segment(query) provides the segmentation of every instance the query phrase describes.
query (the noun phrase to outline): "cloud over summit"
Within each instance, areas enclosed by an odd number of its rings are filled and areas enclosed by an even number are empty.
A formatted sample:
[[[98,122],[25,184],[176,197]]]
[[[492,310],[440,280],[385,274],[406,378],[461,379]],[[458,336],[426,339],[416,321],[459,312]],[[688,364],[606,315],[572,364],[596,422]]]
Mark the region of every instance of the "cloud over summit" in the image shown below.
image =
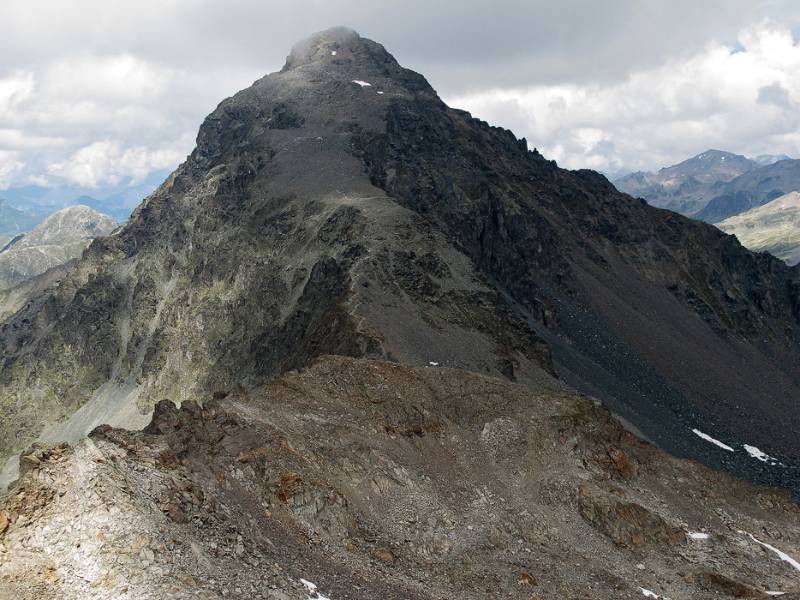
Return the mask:
[[[32,182],[66,182],[90,187],[130,178],[140,180],[148,171],[174,167],[191,150],[198,125],[219,101],[280,66],[293,43],[315,31],[342,23],[383,44],[406,66],[424,73],[446,101],[511,130],[566,166],[614,170],[656,167],[713,146],[738,152],[800,155],[796,107],[800,92],[796,76],[800,52],[792,31],[800,22],[800,11],[792,2],[728,0],[654,2],[508,1],[488,3],[389,1],[378,6],[362,0],[281,2],[189,0],[123,2],[32,0],[26,3],[3,3],[0,12],[0,188]]]

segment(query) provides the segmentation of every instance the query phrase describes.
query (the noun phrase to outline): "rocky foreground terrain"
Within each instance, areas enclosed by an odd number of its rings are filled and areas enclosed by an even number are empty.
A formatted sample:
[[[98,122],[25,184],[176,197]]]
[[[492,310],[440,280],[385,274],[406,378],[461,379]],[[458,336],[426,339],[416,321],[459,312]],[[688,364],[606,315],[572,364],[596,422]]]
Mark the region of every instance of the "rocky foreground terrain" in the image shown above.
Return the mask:
[[[674,459],[626,432],[599,403],[567,391],[542,391],[458,370],[410,367],[384,362],[324,356],[302,374],[290,373],[263,387],[199,405],[161,403],[143,433],[101,426],[76,446],[33,447],[22,456],[23,476],[10,492],[0,522],[0,598],[22,600],[113,598],[243,598],[298,599],[453,598],[596,599],[649,597],[678,599],[767,598],[767,592],[800,598],[800,509],[786,493],[752,486],[689,461]]]

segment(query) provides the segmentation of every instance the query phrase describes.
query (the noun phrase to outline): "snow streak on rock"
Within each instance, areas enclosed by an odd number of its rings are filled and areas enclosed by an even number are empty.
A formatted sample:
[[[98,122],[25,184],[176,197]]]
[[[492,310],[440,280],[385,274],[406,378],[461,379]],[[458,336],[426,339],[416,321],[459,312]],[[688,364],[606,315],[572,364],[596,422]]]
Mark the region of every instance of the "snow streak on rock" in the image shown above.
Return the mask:
[[[708,435],[697,429],[692,429],[693,433],[694,433],[701,438],[727,451],[734,452],[735,450],[731,447],[716,439]]]

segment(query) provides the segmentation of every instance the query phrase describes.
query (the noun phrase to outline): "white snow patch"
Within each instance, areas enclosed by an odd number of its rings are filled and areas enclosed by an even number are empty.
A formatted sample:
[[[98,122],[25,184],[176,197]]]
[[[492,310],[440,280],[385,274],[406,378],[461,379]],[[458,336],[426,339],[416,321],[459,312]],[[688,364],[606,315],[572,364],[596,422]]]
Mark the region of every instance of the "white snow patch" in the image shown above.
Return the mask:
[[[352,80],[352,82],[362,87],[372,87],[372,84],[362,80]]]
[[[658,599],[661,597],[659,596],[653,592],[647,589],[641,587],[639,588],[643,596],[650,598]]]
[[[317,591],[317,585],[310,581],[301,578],[300,581],[307,589],[311,596],[308,596],[308,600],[332,600]]]
[[[335,56],[337,55],[337,51],[333,50],[335,51],[331,51],[331,56]]]
[[[744,443],[743,447],[748,454],[752,457],[762,462],[767,463],[774,466],[774,465],[779,464],[777,460],[769,455],[763,452],[756,447]]]
[[[766,591],[765,593],[770,596],[781,596],[786,594],[786,592],[776,591]]]
[[[800,563],[787,554],[772,546],[759,540],[749,533],[746,533],[752,540],[775,553],[781,560],[788,563],[797,570],[800,571]]]
[[[693,429],[691,431],[701,438],[727,451],[734,452],[736,451],[733,448],[714,438],[708,435],[697,429]]]
[[[696,540],[704,540],[709,539],[709,534],[701,532],[691,532],[688,534],[691,539]]]
[[[382,95],[385,93],[382,91],[377,91],[377,94]]]
[[[429,365],[435,367],[439,366],[439,362],[429,361]]]

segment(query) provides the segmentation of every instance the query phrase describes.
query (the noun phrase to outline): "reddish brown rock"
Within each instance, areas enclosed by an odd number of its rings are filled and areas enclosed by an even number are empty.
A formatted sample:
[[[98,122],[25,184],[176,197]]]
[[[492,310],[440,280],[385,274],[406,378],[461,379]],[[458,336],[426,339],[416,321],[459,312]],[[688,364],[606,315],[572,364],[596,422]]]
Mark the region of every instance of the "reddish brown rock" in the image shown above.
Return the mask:
[[[660,516],[634,502],[624,502],[595,491],[587,486],[581,486],[579,493],[579,512],[587,522],[614,541],[618,545],[631,549],[647,545],[675,545],[684,540],[685,536],[681,529],[668,523]]]

